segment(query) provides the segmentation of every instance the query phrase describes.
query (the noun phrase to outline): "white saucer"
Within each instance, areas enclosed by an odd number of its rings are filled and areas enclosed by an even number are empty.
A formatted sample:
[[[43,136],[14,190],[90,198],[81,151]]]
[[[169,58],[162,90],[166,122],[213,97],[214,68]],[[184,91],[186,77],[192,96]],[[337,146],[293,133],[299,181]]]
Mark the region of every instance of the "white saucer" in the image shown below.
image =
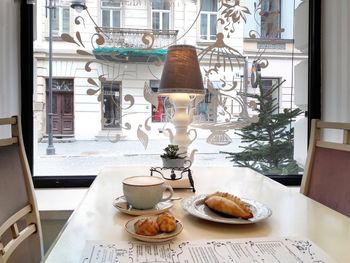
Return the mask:
[[[162,233],[152,236],[148,236],[140,235],[135,233],[134,224],[139,220],[148,217],[153,218],[156,216],[139,216],[128,221],[125,225],[125,230],[133,237],[139,240],[149,242],[155,243],[158,242],[165,242],[170,240],[174,238],[178,235],[180,234],[183,229],[183,226],[181,222],[177,220],[177,225],[176,229],[172,232],[168,233]]]
[[[124,196],[120,196],[113,201],[113,206],[117,208],[120,211],[127,214],[132,215],[146,215],[159,214],[164,212],[171,208],[173,205],[172,201],[159,202],[154,208],[150,209],[142,210],[134,208],[131,207],[127,202]]]

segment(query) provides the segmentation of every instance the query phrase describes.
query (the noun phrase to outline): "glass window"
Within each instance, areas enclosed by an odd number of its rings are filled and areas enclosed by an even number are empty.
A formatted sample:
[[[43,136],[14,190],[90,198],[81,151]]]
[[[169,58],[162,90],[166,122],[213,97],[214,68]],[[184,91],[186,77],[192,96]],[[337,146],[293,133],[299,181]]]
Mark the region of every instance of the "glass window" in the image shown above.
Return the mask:
[[[201,122],[215,122],[217,118],[216,108],[217,106],[214,99],[213,100],[214,95],[206,89],[205,96],[204,94],[204,99],[195,106],[196,114],[196,121]]]
[[[262,92],[265,94],[267,94],[265,98],[270,101],[273,101],[274,105],[276,105],[276,109],[272,112],[275,114],[282,110],[283,109],[279,106],[280,104],[280,95],[279,97],[280,92],[280,88],[279,86],[280,82],[280,78],[262,78],[261,83]]]
[[[152,0],[152,28],[158,30],[169,30],[170,28],[170,5],[169,1],[163,0]]]
[[[280,0],[263,0],[262,2],[261,13],[261,34],[262,38],[280,38],[281,32],[281,18],[280,20],[281,13],[281,9]]]
[[[102,84],[103,96],[102,106],[103,118],[103,128],[106,129],[120,129],[121,127],[121,116],[120,97],[121,83],[111,82],[107,82]]]
[[[217,26],[217,1],[215,0],[204,0],[200,2],[202,2],[202,6],[200,20],[200,39],[205,40],[215,40],[216,38]]]
[[[102,26],[105,27],[116,28],[120,28],[121,26],[121,3],[117,1],[103,0],[101,2],[101,10]]]
[[[159,156],[170,141],[170,130],[175,134],[173,119],[175,109],[168,97],[157,94],[169,45],[176,43],[196,46],[204,84],[205,94],[196,97],[191,95],[189,105],[184,110],[189,114],[193,114],[193,121],[187,130],[196,129],[197,137],[189,147],[189,152],[197,148],[194,165],[237,166],[242,156],[232,159],[220,152],[237,153],[258,147],[256,153],[266,152],[260,148],[267,143],[266,130],[277,120],[282,128],[288,125],[289,129],[281,132],[285,138],[289,136],[288,159],[292,166],[280,164],[272,172],[282,175],[300,175],[303,167],[303,154],[306,150],[305,113],[289,119],[284,114],[298,108],[305,111],[309,108],[306,92],[308,80],[305,74],[308,70],[307,29],[301,26],[296,26],[301,19],[293,19],[296,12],[300,15],[309,14],[298,8],[306,1],[285,1],[281,10],[279,1],[229,1],[199,0],[186,3],[186,11],[179,1],[97,1],[87,1],[88,10],[78,14],[74,11],[67,10],[56,16],[54,27],[56,31],[69,29],[68,17],[69,13],[79,16],[80,25],[75,23],[75,17],[71,17],[70,42],[62,41],[53,47],[52,59],[53,97],[52,103],[54,144],[57,155],[47,156],[46,152],[49,132],[48,125],[50,103],[48,97],[49,59],[48,41],[45,37],[42,23],[37,23],[37,39],[34,43],[34,109],[35,155],[34,176],[48,176],[95,175],[105,166],[131,163],[137,165],[162,165]],[[282,43],[260,35],[263,20],[276,9],[282,19],[284,29],[289,34]],[[45,18],[45,12],[40,12],[45,5],[45,0],[38,0],[37,13]],[[265,135],[253,140],[257,145],[250,145],[243,133],[248,136]],[[229,14],[238,14],[224,19],[225,24],[217,26],[217,19]],[[258,112],[273,101],[275,105],[262,115]],[[215,40],[218,33],[225,45],[218,45]],[[293,38],[293,34],[307,37],[298,41]],[[95,21],[102,31],[97,37]],[[261,170],[262,174],[271,174],[272,170]],[[172,28],[176,20],[176,30],[162,30]],[[255,125],[259,125],[259,131],[253,131]],[[293,127],[298,137],[294,141]],[[190,132],[190,140],[195,137],[194,132]],[[263,101],[260,94],[266,94]],[[261,167],[270,166],[264,162]],[[300,135],[305,135],[301,141]]]
[[[62,33],[69,33],[70,29],[70,11],[69,7],[62,7],[56,6],[53,13],[54,13],[52,19],[52,32],[53,36],[61,36]]]
[[[173,113],[173,108],[170,102],[168,97],[164,96],[158,96],[157,99],[158,104],[157,109],[153,104],[152,107],[152,122],[170,122],[171,117]],[[152,90],[152,91],[157,92],[159,87],[160,81],[158,80],[150,80],[150,86]]]

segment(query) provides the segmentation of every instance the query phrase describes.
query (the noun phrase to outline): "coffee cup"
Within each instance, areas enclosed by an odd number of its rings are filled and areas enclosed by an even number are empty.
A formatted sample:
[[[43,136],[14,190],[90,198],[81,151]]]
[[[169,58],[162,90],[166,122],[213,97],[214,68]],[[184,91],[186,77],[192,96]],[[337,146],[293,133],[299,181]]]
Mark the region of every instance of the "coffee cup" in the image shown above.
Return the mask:
[[[173,190],[171,186],[165,184],[165,180],[159,177],[151,176],[134,176],[123,179],[123,192],[128,204],[137,209],[150,209],[154,207],[157,203],[168,200],[173,196]],[[163,194],[167,189],[170,193],[167,197],[163,198]]]

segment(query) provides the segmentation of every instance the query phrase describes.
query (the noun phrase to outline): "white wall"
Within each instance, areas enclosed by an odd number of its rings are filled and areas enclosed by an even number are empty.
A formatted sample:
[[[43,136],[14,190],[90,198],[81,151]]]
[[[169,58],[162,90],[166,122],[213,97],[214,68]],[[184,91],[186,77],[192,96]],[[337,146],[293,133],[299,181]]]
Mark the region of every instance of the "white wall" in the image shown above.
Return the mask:
[[[20,71],[19,54],[20,50],[19,43],[19,26],[20,28],[19,19],[19,3],[12,0],[1,0],[0,3],[0,84],[0,118],[8,117],[14,115],[18,115],[20,112],[20,105],[19,107],[20,95],[19,91],[20,83]],[[2,127],[0,130],[0,137],[8,137],[10,133],[10,127]]]
[[[5,117],[21,113],[20,112],[19,100],[20,94],[19,90],[20,84],[20,56],[19,58],[20,48],[19,36],[20,32],[19,8],[20,6],[19,1],[9,0],[1,0],[0,3],[0,84],[0,117]]]
[[[350,52],[349,48],[350,38],[350,18],[348,14],[350,13],[350,1],[346,0],[336,0],[332,1],[322,1],[323,4],[322,9],[322,52],[322,77],[321,81],[322,85],[322,119],[326,121],[337,121],[350,122]]]

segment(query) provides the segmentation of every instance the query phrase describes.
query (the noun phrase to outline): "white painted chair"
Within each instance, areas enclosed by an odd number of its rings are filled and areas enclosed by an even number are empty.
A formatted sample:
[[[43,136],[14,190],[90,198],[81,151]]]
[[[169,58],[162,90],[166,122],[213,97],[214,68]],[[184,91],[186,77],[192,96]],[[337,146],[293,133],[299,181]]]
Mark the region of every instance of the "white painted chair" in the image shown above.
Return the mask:
[[[350,123],[325,122],[314,119],[312,122],[308,154],[300,192],[309,197],[341,213],[350,217]],[[339,137],[337,141],[330,141],[324,134],[324,130],[337,130],[339,134],[333,133]]]
[[[0,127],[11,125],[11,136],[7,138],[0,138],[0,263],[37,263],[41,261],[43,255],[41,226],[39,216],[30,170],[24,149],[20,119],[17,117],[0,119]]]

